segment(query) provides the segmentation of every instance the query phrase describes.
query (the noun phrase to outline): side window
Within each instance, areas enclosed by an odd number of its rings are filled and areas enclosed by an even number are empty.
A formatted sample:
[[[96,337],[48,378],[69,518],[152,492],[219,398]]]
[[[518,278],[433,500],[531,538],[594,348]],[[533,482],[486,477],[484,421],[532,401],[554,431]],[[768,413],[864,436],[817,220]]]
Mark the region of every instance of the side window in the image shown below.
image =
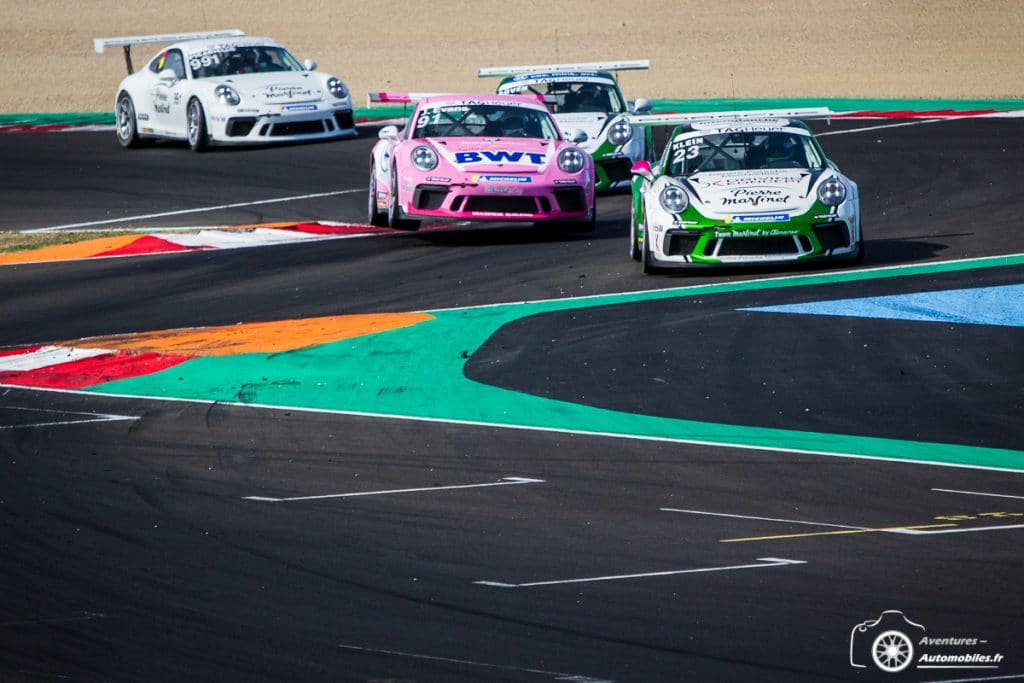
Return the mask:
[[[186,79],[186,74],[183,57],[180,50],[175,49],[173,50],[166,50],[153,59],[150,63],[148,67],[150,71],[157,74],[166,69],[171,69],[179,80]]]
[[[186,73],[184,61],[181,51],[176,49],[168,51],[167,62],[164,68],[168,68],[172,69],[179,80],[184,80],[186,77]]]

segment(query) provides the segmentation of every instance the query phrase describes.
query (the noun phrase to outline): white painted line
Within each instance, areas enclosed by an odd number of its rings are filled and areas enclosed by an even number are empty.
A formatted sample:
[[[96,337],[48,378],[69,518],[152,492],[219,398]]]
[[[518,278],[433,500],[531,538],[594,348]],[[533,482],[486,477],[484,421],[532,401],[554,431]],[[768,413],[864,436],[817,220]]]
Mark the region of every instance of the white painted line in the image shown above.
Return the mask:
[[[412,653],[394,650],[364,647],[344,644],[340,644],[336,647],[343,649],[374,654],[379,654],[425,660],[468,665],[473,666],[557,677],[557,680],[564,680],[576,683],[614,683],[612,679],[595,678],[579,675],[529,668],[478,662],[470,660]]]
[[[783,446],[773,446],[751,443],[719,441],[691,438],[639,435],[634,433],[608,432],[526,425],[503,422],[403,415],[390,413],[255,403],[233,404],[213,400],[138,394],[127,395],[107,392],[48,388],[5,384],[0,380],[0,388],[73,394],[94,397],[98,396],[121,399],[128,397],[143,400],[172,403],[190,403],[200,405],[216,405],[221,408],[232,407],[273,411],[297,411],[310,414],[336,415],[473,427],[480,427],[617,439],[646,442],[695,445],[719,448],[802,455],[811,455],[897,464],[999,472],[1024,473],[1024,467],[1007,467],[900,458],[900,457],[838,452],[819,449],[801,449]]]
[[[295,201],[348,194],[359,192],[366,192],[366,188],[360,188],[317,193],[247,202],[241,202],[208,207],[165,212],[119,218],[51,226],[20,231],[26,234],[57,231],[68,229],[127,222],[206,212],[276,203]]]
[[[66,363],[112,353],[109,349],[84,348],[49,346],[44,346],[34,351],[21,354],[0,357],[0,371],[29,371],[59,364]]]
[[[814,134],[818,137],[875,131],[890,128],[930,124],[976,117],[949,117],[947,118],[919,120],[892,124],[886,124],[860,128],[831,131]]]
[[[734,518],[795,524],[799,524],[859,530],[867,530],[869,527],[843,525],[810,521],[763,517],[692,510],[671,508],[658,508],[662,511]]]
[[[63,416],[78,415],[83,416],[83,419],[70,419],[16,424],[12,425],[0,425],[0,430],[7,430],[72,425],[92,423],[131,420],[139,420],[139,416],[130,416],[72,411],[7,406],[0,408],[0,414],[5,410],[12,411],[20,410],[20,411],[55,414]]]
[[[784,559],[780,558],[758,558],[756,564],[733,565],[729,566],[676,570],[667,571],[568,579],[523,583],[508,583],[482,580],[473,582],[480,585],[503,588],[520,588],[609,581],[659,577],[685,574],[704,573],[750,569],[759,569],[802,564],[806,564],[806,561]]]
[[[948,679],[940,681],[936,681],[935,683],[981,683],[991,681],[1016,680],[1024,679],[1024,674],[1009,674],[1011,675],[1006,675],[987,677],[980,677],[961,679]]]
[[[891,528],[882,530],[891,533],[914,535],[930,535],[998,531],[1016,529],[1024,529],[1024,524],[1017,524],[1015,525],[1003,525],[980,527],[970,527],[932,530],[903,528]]]
[[[262,502],[289,502],[354,497],[397,494],[420,492],[429,492],[501,486],[524,484],[542,483],[546,480],[520,477],[505,477],[501,481],[476,484],[422,487],[403,489],[373,491],[281,498],[254,496],[245,497],[242,499]]]
[[[1024,496],[980,492],[957,490],[938,488],[931,488],[932,491],[971,495],[994,497],[1020,500],[1024,500]]]

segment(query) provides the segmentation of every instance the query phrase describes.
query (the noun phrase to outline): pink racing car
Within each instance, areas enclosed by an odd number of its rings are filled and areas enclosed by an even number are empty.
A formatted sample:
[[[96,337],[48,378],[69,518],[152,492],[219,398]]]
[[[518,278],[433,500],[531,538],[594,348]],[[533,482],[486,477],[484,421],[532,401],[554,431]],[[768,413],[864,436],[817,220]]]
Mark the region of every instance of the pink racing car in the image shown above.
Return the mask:
[[[533,96],[459,95],[429,95],[370,93],[371,102],[418,102],[405,128],[384,126],[372,151],[368,201],[368,220],[373,225],[415,230],[423,219],[450,219],[474,221],[532,221],[582,232],[593,231],[596,219],[594,197],[595,174],[592,157],[574,144],[586,140],[585,132],[573,131],[568,142],[542,101]]]

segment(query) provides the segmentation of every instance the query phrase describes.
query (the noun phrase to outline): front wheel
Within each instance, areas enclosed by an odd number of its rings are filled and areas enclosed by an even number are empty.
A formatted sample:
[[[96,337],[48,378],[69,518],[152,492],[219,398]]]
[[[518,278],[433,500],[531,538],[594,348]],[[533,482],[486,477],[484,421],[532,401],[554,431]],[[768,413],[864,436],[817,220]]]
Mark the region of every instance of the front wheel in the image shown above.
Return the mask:
[[[134,148],[140,146],[137,124],[137,118],[132,99],[128,93],[124,92],[118,97],[116,115],[116,131],[119,144],[125,148]]]
[[[397,184],[397,174],[393,172],[388,206],[387,219],[388,224],[392,229],[403,230],[417,230],[420,224],[419,220],[414,220],[403,218],[398,199]]]
[[[641,259],[641,251],[637,236],[636,216],[635,205],[631,208],[630,231],[630,256],[632,260],[639,262]]]
[[[193,98],[188,104],[187,113],[187,137],[189,146],[192,151],[197,152],[203,151],[207,146],[208,142],[208,136],[204,110],[202,105],[198,99]]]
[[[369,185],[368,200],[368,222],[371,226],[380,227],[386,227],[389,223],[387,215],[378,210],[377,199],[376,176],[375,172],[371,166]]]
[[[567,232],[574,234],[592,234],[596,229],[596,203],[592,207],[587,218],[581,221],[576,221],[566,222],[564,225]]]
[[[651,253],[650,244],[650,235],[649,231],[645,226],[642,248],[642,272],[646,275],[658,274],[661,270],[655,265],[653,257]]]

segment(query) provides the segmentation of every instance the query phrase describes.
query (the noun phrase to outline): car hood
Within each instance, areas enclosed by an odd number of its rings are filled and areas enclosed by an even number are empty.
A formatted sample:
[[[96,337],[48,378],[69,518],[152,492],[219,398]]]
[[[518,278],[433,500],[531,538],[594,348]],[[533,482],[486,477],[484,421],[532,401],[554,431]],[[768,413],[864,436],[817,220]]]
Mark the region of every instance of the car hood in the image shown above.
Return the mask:
[[[810,189],[820,173],[805,169],[765,169],[761,170],[718,172],[703,172],[692,175],[687,179],[705,210],[721,214],[735,214],[806,210],[814,199]]]
[[[428,138],[427,140],[440,156],[457,169],[469,172],[493,171],[524,173],[542,173],[549,165],[556,153],[556,141],[538,139],[454,137],[456,138]]]
[[[318,80],[304,72],[275,72],[269,73],[236,75],[228,77],[215,79],[217,85],[228,84],[237,90],[245,99],[260,104],[288,104],[319,101],[323,99],[324,93]]]

